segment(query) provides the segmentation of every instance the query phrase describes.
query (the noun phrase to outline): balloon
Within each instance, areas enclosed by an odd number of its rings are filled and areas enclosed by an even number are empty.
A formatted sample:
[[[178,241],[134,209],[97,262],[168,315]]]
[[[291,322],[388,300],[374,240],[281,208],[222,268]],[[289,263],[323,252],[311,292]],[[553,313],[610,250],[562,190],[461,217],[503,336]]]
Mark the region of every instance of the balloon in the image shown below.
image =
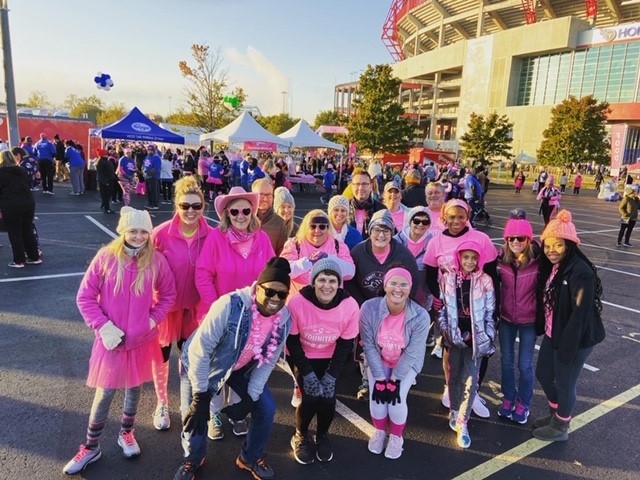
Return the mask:
[[[237,109],[240,103],[239,100],[236,96],[225,96],[223,99],[223,103],[225,107],[231,110]]]
[[[105,74],[99,71],[94,78],[94,82],[97,88],[108,91],[115,85],[109,74]]]

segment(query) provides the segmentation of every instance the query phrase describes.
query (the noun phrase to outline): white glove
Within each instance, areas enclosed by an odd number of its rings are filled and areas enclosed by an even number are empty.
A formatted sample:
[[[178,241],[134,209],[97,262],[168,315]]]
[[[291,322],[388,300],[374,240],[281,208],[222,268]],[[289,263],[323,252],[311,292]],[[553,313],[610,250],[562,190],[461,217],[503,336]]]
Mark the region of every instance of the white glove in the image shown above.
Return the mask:
[[[109,320],[98,330],[102,340],[103,344],[107,350],[112,350],[118,346],[122,341],[123,336],[124,338],[124,332],[114,325],[112,321]]]
[[[150,330],[154,329],[157,325],[155,321],[151,318],[149,320],[149,328]]]

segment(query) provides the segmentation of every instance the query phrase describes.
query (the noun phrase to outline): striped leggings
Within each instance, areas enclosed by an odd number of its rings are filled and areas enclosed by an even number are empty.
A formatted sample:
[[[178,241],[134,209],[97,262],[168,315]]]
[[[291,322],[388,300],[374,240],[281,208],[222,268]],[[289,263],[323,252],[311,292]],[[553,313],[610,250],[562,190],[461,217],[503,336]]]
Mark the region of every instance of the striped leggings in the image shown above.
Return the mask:
[[[118,389],[109,389],[97,388],[89,417],[86,439],[86,445],[93,448],[99,444],[100,437],[105,426],[111,404],[115,393]],[[121,419],[121,431],[128,431],[132,429],[140,398],[141,392],[141,386],[124,389],[124,404]]]

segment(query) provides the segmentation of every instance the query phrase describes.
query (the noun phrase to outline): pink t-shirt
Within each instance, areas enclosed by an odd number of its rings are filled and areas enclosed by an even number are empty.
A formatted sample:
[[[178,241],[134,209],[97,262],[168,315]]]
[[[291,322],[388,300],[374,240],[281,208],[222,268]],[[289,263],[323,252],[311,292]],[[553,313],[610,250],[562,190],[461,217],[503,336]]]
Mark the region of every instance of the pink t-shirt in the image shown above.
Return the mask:
[[[358,231],[358,232],[363,233],[364,231],[364,225],[366,218],[366,211],[363,209],[355,209],[355,217],[356,227]]]
[[[428,213],[431,220],[431,224],[430,229],[435,230],[442,231],[446,229],[446,228],[442,219],[441,212],[441,208],[434,210],[428,208]]]
[[[298,293],[291,298],[287,306],[291,314],[292,323],[290,333],[294,335],[300,335],[300,341],[307,358],[320,359],[332,358],[338,338],[352,339],[357,336],[359,329],[359,308],[357,302],[351,296],[345,299],[333,309],[325,310],[318,307]]]
[[[373,252],[376,258],[380,264],[384,264],[390,252],[390,245],[389,245],[381,252]]]
[[[419,242],[415,242],[410,239],[408,239],[407,246],[410,251],[414,257],[418,257],[416,256],[421,252],[425,245],[426,241],[424,240],[423,240]]]
[[[394,212],[390,212],[392,216],[393,222],[398,232],[402,231],[404,226],[405,212],[402,208],[399,208],[398,210]]]
[[[404,332],[405,310],[395,316],[390,314],[382,320],[380,327],[377,333],[376,341],[381,350],[381,355],[383,363],[390,368],[395,368],[406,345],[405,343]]]
[[[266,317],[258,312],[257,311],[255,320],[253,318],[252,326],[257,320],[260,324],[260,346],[263,346],[265,341],[270,333],[273,326],[273,323],[280,315],[274,315]],[[250,328],[249,337],[239,357],[237,362],[233,368],[234,371],[238,370],[248,364],[252,360],[255,355],[253,351],[254,345],[252,341],[252,330]],[[266,349],[263,348],[263,355]]]

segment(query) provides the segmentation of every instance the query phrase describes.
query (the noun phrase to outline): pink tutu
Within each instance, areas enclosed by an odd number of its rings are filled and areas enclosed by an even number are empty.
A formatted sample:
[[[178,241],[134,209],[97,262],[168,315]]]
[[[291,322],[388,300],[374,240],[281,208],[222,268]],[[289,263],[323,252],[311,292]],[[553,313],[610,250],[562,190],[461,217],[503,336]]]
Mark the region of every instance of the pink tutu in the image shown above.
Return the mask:
[[[157,337],[129,350],[122,347],[109,351],[104,348],[100,338],[95,338],[89,365],[89,371],[86,385],[95,388],[120,389],[136,387],[153,379],[152,362],[162,363],[163,359]]]
[[[188,338],[198,326],[196,315],[196,308],[191,309],[182,309],[170,312],[165,321],[161,322],[158,326],[159,342],[161,346],[166,346],[176,342],[179,340]]]

